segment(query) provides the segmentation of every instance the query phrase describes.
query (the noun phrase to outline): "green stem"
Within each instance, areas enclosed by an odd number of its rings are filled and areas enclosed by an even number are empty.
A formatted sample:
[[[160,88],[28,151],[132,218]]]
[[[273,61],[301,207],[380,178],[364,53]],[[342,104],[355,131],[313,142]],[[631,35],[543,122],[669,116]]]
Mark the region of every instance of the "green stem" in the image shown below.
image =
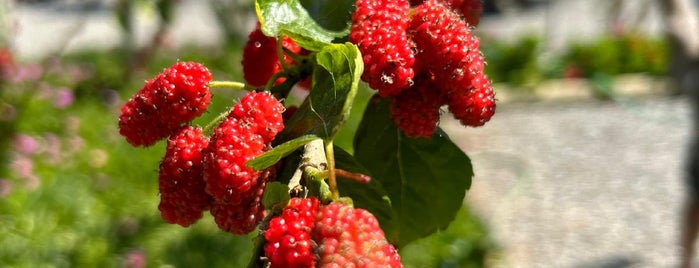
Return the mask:
[[[339,192],[336,179],[335,167],[334,152],[333,144],[332,140],[328,141],[325,141],[325,151],[326,155],[328,172],[329,172],[328,177],[328,183],[330,190],[333,201],[339,199]]]
[[[229,110],[218,115],[215,119],[210,122],[204,127],[203,132],[207,134],[208,135],[210,135],[213,130],[214,126],[215,127],[227,117],[229,113]]]
[[[230,88],[238,90],[241,90],[252,91],[256,89],[248,85],[244,83],[231,81],[212,81],[208,84],[210,88]]]
[[[282,38],[281,36],[277,38],[276,39],[276,47],[278,59],[282,68],[283,71],[284,69],[284,72],[288,72],[289,70],[289,68],[286,63],[284,53],[284,49],[282,43]]]
[[[271,91],[272,88],[277,79],[283,76],[286,76],[287,74],[286,70],[281,72],[275,73],[267,82],[264,88],[266,92],[267,91]]]

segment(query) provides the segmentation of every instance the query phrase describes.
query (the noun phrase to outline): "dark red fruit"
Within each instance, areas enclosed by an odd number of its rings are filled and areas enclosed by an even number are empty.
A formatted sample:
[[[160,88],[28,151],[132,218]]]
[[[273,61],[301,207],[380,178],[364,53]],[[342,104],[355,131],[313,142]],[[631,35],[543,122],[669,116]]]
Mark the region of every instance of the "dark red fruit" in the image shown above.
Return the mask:
[[[283,70],[278,57],[277,48],[277,39],[264,35],[261,30],[258,23],[258,27],[249,34],[247,43],[244,48],[242,61],[244,77],[245,81],[253,86],[258,87],[264,86],[273,75]],[[282,46],[292,52],[299,53],[301,49],[290,37],[282,37]],[[285,55],[284,58],[285,63],[290,65],[293,63],[293,59]],[[280,78],[275,81],[275,85],[283,82],[285,78]]]

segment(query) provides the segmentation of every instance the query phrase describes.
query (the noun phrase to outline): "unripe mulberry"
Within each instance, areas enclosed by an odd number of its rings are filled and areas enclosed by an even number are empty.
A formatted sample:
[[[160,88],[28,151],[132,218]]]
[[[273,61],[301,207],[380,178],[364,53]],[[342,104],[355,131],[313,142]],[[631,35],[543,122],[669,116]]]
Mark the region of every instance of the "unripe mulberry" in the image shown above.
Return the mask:
[[[159,174],[159,189],[161,198],[159,208],[162,218],[169,223],[177,224],[186,227],[195,222],[202,217],[203,211],[208,210],[212,202],[212,198],[206,192],[203,177],[203,151],[207,146],[209,139],[202,132],[200,128],[185,126],[170,137],[167,144],[166,153],[160,165]]]
[[[119,121],[120,134],[125,137],[128,142],[134,146],[149,146],[161,139],[167,137],[182,126],[202,114],[207,108],[211,98],[211,93],[208,85],[213,77],[207,68],[201,64],[192,62],[179,62],[165,70],[152,79],[146,82],[145,86],[141,89],[126,103],[122,106]]]
[[[361,209],[356,209],[342,203],[332,203],[321,208],[316,218],[316,223],[312,233],[312,238],[318,245],[318,253],[320,257],[318,265],[322,267],[402,267],[399,255],[393,245],[387,242],[384,233],[381,229],[377,219],[368,211]]]
[[[398,128],[402,130],[405,135],[409,137],[415,137],[428,138],[432,136],[437,126],[440,116],[440,107],[446,103],[446,99],[443,93],[427,78],[418,78],[414,86],[402,92],[397,96],[391,99],[390,109],[391,117]]]
[[[410,7],[407,0],[356,0],[356,9],[352,16],[349,41],[357,45],[362,54],[365,68],[361,78],[368,83],[370,87],[378,90],[381,96],[394,96],[413,84],[415,56],[412,49],[412,44],[408,38],[406,31],[408,27]]]
[[[247,43],[244,48],[242,61],[244,77],[245,81],[251,85],[257,87],[264,86],[273,75],[283,70],[278,57],[277,48],[277,42],[276,38],[267,36],[263,34],[258,23],[258,27],[249,34]],[[299,53],[301,49],[290,37],[283,37],[281,42],[283,47],[294,53]],[[293,59],[285,55],[284,60],[286,64],[293,64]],[[280,78],[275,81],[276,85],[282,83],[284,78]]]
[[[269,223],[268,229],[264,231],[264,235],[266,242],[264,249],[265,255],[272,267],[314,267],[316,262],[314,252],[314,243],[311,239],[311,234],[319,208],[320,203],[318,199],[314,198],[292,198],[279,216],[273,218]]]
[[[285,109],[283,105],[273,95],[268,92],[251,92],[242,98],[237,105],[234,106],[229,116],[234,116],[240,118],[248,118],[248,122],[252,123],[253,131],[259,134],[263,137],[265,143],[271,142],[276,136],[284,127],[282,115]]]
[[[479,40],[471,34],[470,30],[466,23],[456,14],[437,0],[428,0],[415,8],[409,31],[418,49],[418,60],[438,88],[444,92],[449,100],[450,110],[464,125],[479,126],[488,121],[493,114],[495,107],[494,94],[489,81],[483,72],[484,66],[484,59],[479,49]]]

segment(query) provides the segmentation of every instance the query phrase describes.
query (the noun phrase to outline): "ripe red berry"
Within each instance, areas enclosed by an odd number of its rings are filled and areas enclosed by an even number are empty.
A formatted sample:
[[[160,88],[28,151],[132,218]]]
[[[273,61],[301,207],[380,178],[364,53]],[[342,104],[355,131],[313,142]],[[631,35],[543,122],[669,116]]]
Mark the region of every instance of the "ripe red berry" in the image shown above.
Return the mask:
[[[215,200],[210,212],[218,226],[222,230],[234,234],[241,235],[251,233],[265,216],[266,211],[261,201],[263,196],[266,183],[272,180],[276,177],[276,167],[270,167],[260,173],[256,180],[256,184],[252,186],[253,194],[249,197],[241,200],[240,204],[229,204]]]
[[[394,247],[387,242],[376,218],[368,211],[361,209],[355,209],[345,204],[335,203],[319,207],[319,199],[311,198],[292,198],[287,206],[278,217],[273,217],[264,233],[266,242],[264,249],[268,264],[272,267],[402,267],[400,257]]]
[[[321,208],[316,218],[316,223],[312,235],[313,240],[317,243],[318,247],[317,251],[320,257],[318,263],[319,267],[403,267],[400,261],[400,257],[393,245],[389,244],[375,217],[368,211],[361,209],[356,209],[342,203],[332,203]]]
[[[391,98],[390,111],[393,120],[397,127],[401,129],[406,136],[413,137],[430,138],[434,132],[440,118],[440,107],[446,103],[446,99],[444,95],[429,79],[422,77],[418,77],[414,86],[401,92],[398,96]]]
[[[450,110],[462,124],[470,126],[481,126],[490,119],[494,112],[495,106],[494,92],[488,79],[483,72],[484,66],[484,60],[479,48],[479,41],[471,32],[465,21],[438,0],[428,0],[415,8],[409,31],[418,49],[417,57],[424,70],[438,88],[444,92],[449,100]]]
[[[267,92],[250,92],[234,106],[226,119],[215,129],[205,155],[204,178],[206,185],[206,191],[214,198],[215,203],[211,209],[211,213],[219,227],[224,230],[236,234],[243,234],[252,231],[264,216],[264,208],[260,202],[267,182],[274,179],[276,175],[275,167],[260,171],[256,171],[245,165],[248,161],[260,155],[270,148],[270,144],[276,135],[283,127],[282,115],[284,108],[276,98]]]
[[[319,208],[320,203],[318,199],[314,198],[292,198],[279,216],[273,218],[269,223],[268,229],[264,231],[264,235],[266,242],[264,249],[266,258],[267,257],[271,267],[314,267],[316,262],[314,252],[314,243],[311,239],[311,234]]]
[[[255,132],[249,121],[235,117],[228,117],[215,129],[205,156],[205,163],[204,176],[206,183],[206,191],[213,196],[216,201],[223,204],[240,205],[254,194],[254,186],[258,183],[260,172],[246,166],[246,162],[263,153],[268,146],[260,135]]]
[[[368,83],[370,87],[378,90],[381,96],[394,96],[412,85],[415,72],[413,68],[415,58],[412,48],[412,44],[409,40],[406,31],[408,24],[410,8],[408,0],[356,0],[356,9],[352,16],[349,41],[357,45],[362,54],[365,67],[361,78]]]
[[[264,86],[273,75],[283,70],[277,54],[277,40],[273,37],[269,37],[263,34],[258,23],[258,27],[249,34],[247,43],[244,48],[242,61],[244,78],[250,85],[257,87]],[[299,53],[301,49],[290,37],[283,37],[281,42],[283,47],[294,53]],[[285,55],[284,60],[286,64],[293,64],[293,59]],[[275,80],[275,84],[279,84],[283,82],[284,78]]]
[[[468,24],[470,26],[474,27],[478,25],[480,20],[480,17],[483,12],[483,5],[482,0],[439,0],[444,4],[450,7],[457,13],[461,15]],[[411,5],[416,6],[422,4],[425,0],[411,0]]]
[[[494,115],[496,106],[493,90],[490,82],[484,74],[475,78],[472,82],[473,87],[468,90],[453,91],[448,95],[449,103],[448,101],[449,109],[457,120],[459,120],[463,125],[470,126],[482,126]]]
[[[271,142],[274,138],[284,127],[282,114],[285,110],[284,106],[272,95],[268,92],[251,92],[242,98],[237,105],[234,106],[229,116],[233,116],[239,118],[248,118],[248,122],[252,123],[253,131],[259,134],[263,137],[265,143]]]
[[[141,89],[126,103],[122,106],[119,121],[120,134],[125,137],[128,142],[134,146],[149,146],[161,139],[167,137],[182,126],[200,115],[207,109],[211,96],[208,85],[212,78],[211,72],[203,65],[193,62],[178,62],[165,70],[152,79],[146,82],[145,86]]]
[[[204,136],[200,128],[188,126],[182,128],[168,139],[166,153],[160,165],[159,172],[159,181],[160,201],[159,208],[162,218],[169,223],[176,224],[187,227],[202,217],[203,211],[208,210],[212,202],[212,198],[206,192],[203,177],[203,155],[202,151],[206,148],[209,141],[208,137]]]

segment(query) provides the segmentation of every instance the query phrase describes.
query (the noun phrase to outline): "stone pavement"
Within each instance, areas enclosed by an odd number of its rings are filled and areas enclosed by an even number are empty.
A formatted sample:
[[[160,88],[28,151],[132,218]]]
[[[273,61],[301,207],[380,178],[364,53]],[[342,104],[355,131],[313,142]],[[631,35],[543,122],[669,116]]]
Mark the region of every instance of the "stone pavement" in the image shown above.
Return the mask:
[[[675,97],[615,102],[594,101],[586,102],[501,103],[491,122],[480,128],[462,128],[453,120],[447,120],[442,125],[455,141],[472,159],[476,176],[466,199],[489,225],[494,237],[503,248],[503,267],[675,267],[677,263],[678,220],[684,191],[681,171],[688,142],[690,122],[690,107],[684,98]]]

